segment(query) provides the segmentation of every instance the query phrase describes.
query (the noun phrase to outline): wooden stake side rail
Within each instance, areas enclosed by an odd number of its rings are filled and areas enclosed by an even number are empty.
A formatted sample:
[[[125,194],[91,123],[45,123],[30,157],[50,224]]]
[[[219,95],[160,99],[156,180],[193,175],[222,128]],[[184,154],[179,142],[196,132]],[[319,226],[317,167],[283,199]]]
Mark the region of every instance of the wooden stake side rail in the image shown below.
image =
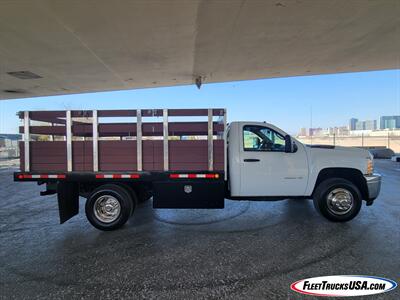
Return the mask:
[[[146,171],[224,171],[226,176],[226,109],[143,109],[141,110],[105,110],[83,111],[46,111],[20,112],[19,116],[24,122],[20,129],[24,137],[24,141],[20,143],[21,157],[21,171],[30,172],[123,172]],[[196,117],[196,122],[175,122],[176,117]],[[48,141],[37,141],[38,135],[51,136]],[[113,122],[116,117],[124,117],[124,123]],[[100,118],[111,118],[112,123],[102,123]],[[160,122],[154,122],[154,117],[160,117]],[[152,117],[151,122],[146,122],[146,117]],[[126,119],[131,117],[133,122],[126,122]],[[204,122],[198,121],[199,117],[204,117]],[[214,117],[220,117],[222,121],[216,121]],[[170,122],[169,117],[174,117],[174,122]]]
[[[205,132],[208,132],[208,126],[207,122],[168,122],[169,136],[206,135]],[[98,131],[99,137],[106,137],[121,136],[130,137],[128,136],[137,137],[137,123],[104,123],[102,124],[98,124]],[[49,125],[47,126],[30,126],[29,131],[30,134],[45,135],[53,135],[66,136],[66,126],[53,126]],[[92,123],[81,124],[83,123],[77,123],[73,121],[72,130],[73,137],[92,137],[93,127]],[[163,136],[163,124],[155,122],[142,123],[141,129],[144,136]],[[213,134],[216,135],[224,130],[224,127],[222,123],[218,123],[214,121],[213,124]],[[24,132],[24,127],[20,126],[19,131],[22,135]]]
[[[62,122],[63,118],[65,123],[65,117],[66,111],[30,111],[29,114],[31,120],[48,122],[53,123]],[[179,116],[189,117],[200,116],[208,116],[208,109],[168,109],[168,116],[172,117]],[[98,117],[136,117],[137,113],[137,110],[98,110]],[[142,117],[163,117],[163,109],[142,109],[141,112]],[[77,118],[92,117],[93,111],[71,111],[71,117]],[[226,109],[212,109],[213,113],[213,116],[223,116]],[[18,113],[20,119],[24,118],[24,111]]]

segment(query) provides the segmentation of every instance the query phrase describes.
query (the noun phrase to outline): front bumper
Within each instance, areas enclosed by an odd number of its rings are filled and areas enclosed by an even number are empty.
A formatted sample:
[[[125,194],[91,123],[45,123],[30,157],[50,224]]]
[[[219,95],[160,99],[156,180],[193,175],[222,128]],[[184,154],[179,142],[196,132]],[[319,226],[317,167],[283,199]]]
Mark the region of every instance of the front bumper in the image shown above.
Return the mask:
[[[379,194],[381,187],[381,175],[375,173],[371,175],[365,175],[364,178],[365,178],[368,190],[368,195],[367,204],[372,204],[373,200],[375,200]]]

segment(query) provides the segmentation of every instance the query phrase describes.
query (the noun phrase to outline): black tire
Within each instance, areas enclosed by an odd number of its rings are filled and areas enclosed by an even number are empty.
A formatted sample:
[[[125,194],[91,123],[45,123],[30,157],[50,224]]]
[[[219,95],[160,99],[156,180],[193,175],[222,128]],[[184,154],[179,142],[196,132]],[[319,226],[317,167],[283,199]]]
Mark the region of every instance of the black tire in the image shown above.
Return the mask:
[[[350,220],[354,218],[359,212],[361,208],[362,203],[362,199],[361,194],[358,188],[351,182],[345,179],[339,178],[332,178],[322,181],[317,187],[314,193],[313,198],[314,205],[317,211],[326,218],[331,221],[336,222],[345,222]],[[352,204],[349,208],[341,210],[331,204],[333,202],[329,200],[329,196],[335,195],[335,190],[343,195],[347,195],[351,194],[350,200]]]
[[[127,221],[131,215],[135,207],[134,203],[129,192],[123,187],[118,185],[112,184],[106,184],[99,187],[92,192],[86,202],[85,209],[86,214],[87,218],[92,225],[98,229],[105,231],[115,230],[123,226]],[[98,216],[103,215],[94,209],[96,207],[101,207],[95,203],[107,198],[103,196],[109,196],[116,203],[114,200],[115,199],[119,202],[115,205],[119,205],[119,213],[117,213],[115,217],[111,218],[111,220],[104,221]]]
[[[130,185],[124,184],[119,185],[121,186],[129,192],[131,198],[133,203],[133,207],[131,212],[131,216],[132,216],[137,206],[140,201],[138,196],[134,189]]]

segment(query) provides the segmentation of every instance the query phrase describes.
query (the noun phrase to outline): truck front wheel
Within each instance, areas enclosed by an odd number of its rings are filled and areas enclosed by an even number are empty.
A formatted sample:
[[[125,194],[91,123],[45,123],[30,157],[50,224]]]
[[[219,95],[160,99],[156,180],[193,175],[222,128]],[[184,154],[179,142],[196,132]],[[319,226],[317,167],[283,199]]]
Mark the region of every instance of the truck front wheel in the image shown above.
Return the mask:
[[[125,224],[129,218],[134,208],[134,204],[128,191],[124,188],[118,185],[112,184],[106,184],[99,187],[92,192],[86,202],[85,209],[87,218],[92,225],[98,229],[108,231],[119,228]]]
[[[336,222],[345,222],[354,218],[360,212],[362,201],[361,194],[358,188],[350,181],[340,178],[332,178],[324,181],[319,184],[314,193],[313,200],[316,210],[329,220]]]

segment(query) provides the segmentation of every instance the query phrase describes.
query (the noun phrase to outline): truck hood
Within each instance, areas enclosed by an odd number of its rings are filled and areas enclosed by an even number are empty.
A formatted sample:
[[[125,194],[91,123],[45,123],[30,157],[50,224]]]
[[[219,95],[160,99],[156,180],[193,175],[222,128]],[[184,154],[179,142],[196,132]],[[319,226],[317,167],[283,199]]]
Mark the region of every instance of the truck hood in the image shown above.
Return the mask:
[[[316,170],[321,170],[326,168],[330,168],[334,167],[339,168],[350,168],[359,170],[362,174],[366,174],[367,170],[368,160],[372,159],[372,155],[367,150],[359,148],[352,147],[334,146],[306,145],[307,154],[308,156],[311,169]]]
[[[359,156],[359,157],[364,159],[371,158],[372,156],[368,150],[360,148],[352,147],[337,146],[329,145],[306,145],[306,147],[311,148],[317,150],[317,149],[321,151],[328,152],[326,153],[327,155],[330,151],[332,154],[338,154],[343,153],[343,155]]]
[[[363,149],[355,147],[345,147],[341,146],[325,145],[306,145],[307,147],[312,148],[323,149],[337,151],[342,151],[354,153],[354,154],[359,153],[360,155],[369,156],[370,154],[368,150]]]

